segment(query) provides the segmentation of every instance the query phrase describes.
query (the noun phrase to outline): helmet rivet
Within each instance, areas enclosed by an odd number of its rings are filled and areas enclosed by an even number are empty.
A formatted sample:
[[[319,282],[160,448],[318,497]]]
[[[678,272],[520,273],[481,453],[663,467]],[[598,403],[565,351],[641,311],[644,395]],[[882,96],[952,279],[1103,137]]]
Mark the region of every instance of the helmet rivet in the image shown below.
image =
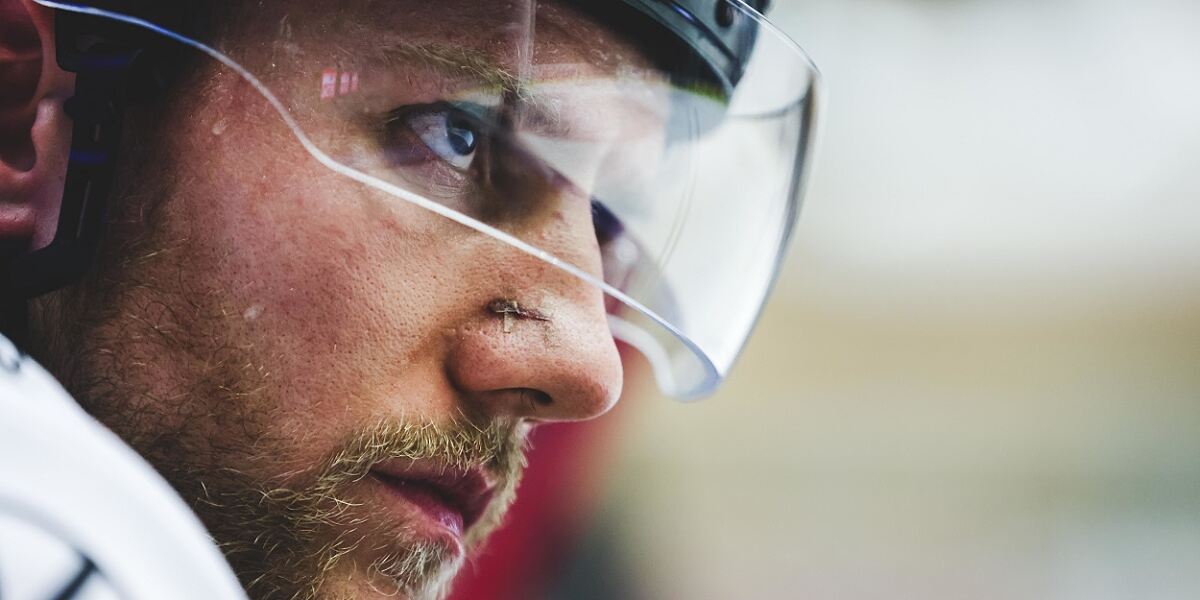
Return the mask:
[[[737,10],[732,1],[728,0],[718,0],[716,7],[716,21],[721,27],[726,28],[732,26],[735,20]]]

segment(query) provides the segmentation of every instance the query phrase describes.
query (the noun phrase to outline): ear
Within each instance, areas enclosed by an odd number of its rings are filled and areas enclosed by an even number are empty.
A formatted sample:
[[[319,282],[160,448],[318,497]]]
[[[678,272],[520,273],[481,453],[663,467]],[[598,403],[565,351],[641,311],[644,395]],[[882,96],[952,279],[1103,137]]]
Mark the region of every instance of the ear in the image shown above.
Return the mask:
[[[71,121],[63,112],[63,102],[73,92],[74,76],[60,69],[55,60],[54,12],[29,0],[0,0],[0,255],[42,248],[53,239],[57,225],[71,136]]]

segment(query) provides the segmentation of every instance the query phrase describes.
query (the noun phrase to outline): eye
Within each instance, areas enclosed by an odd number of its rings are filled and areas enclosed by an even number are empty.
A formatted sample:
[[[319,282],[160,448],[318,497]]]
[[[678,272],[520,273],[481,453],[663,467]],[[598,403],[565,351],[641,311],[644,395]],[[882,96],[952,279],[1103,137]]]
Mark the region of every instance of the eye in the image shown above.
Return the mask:
[[[622,235],[624,227],[620,220],[601,202],[593,198],[591,201],[591,205],[594,228],[598,243],[603,247]]]
[[[471,216],[490,222],[530,217],[563,197],[583,195],[561,175],[517,139],[507,107],[486,106],[467,102],[442,102],[401,106],[382,115],[382,122],[371,118],[371,130],[379,144],[377,150],[388,175],[400,178],[415,191],[453,206]]]
[[[393,111],[389,120],[385,148],[388,155],[394,162],[409,164],[437,159],[445,162],[457,170],[466,171],[470,169],[483,137],[480,126],[470,116],[455,108],[443,104],[430,106],[414,107]]]
[[[642,248],[628,233],[618,217],[613,213],[600,201],[593,199],[591,203],[594,231],[600,248],[604,278],[606,282],[623,291],[628,291],[636,275],[637,267],[643,256]],[[614,312],[619,302],[607,296],[606,303],[610,312]]]

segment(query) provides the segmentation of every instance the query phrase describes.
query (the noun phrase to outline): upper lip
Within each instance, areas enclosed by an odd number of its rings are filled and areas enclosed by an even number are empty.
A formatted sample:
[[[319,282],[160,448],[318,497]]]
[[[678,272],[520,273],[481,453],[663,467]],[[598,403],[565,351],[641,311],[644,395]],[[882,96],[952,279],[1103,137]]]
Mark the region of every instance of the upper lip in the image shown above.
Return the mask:
[[[490,503],[494,494],[496,484],[486,473],[481,466],[467,469],[451,467],[436,461],[422,460],[416,461],[399,459],[378,464],[372,469],[372,473],[384,479],[385,483],[388,479],[421,484],[437,494],[449,507],[462,515],[464,530],[469,528],[480,519]]]

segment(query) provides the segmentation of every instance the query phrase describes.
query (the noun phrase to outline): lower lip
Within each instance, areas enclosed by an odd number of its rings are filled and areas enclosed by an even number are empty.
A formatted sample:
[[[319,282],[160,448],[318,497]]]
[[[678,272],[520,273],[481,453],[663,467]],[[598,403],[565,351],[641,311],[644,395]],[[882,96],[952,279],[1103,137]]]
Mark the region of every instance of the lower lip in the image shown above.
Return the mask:
[[[430,485],[376,474],[375,478],[387,488],[390,493],[400,497],[408,503],[415,507],[436,525],[448,531],[457,537],[461,537],[464,529],[463,517],[461,513],[448,505]]]

